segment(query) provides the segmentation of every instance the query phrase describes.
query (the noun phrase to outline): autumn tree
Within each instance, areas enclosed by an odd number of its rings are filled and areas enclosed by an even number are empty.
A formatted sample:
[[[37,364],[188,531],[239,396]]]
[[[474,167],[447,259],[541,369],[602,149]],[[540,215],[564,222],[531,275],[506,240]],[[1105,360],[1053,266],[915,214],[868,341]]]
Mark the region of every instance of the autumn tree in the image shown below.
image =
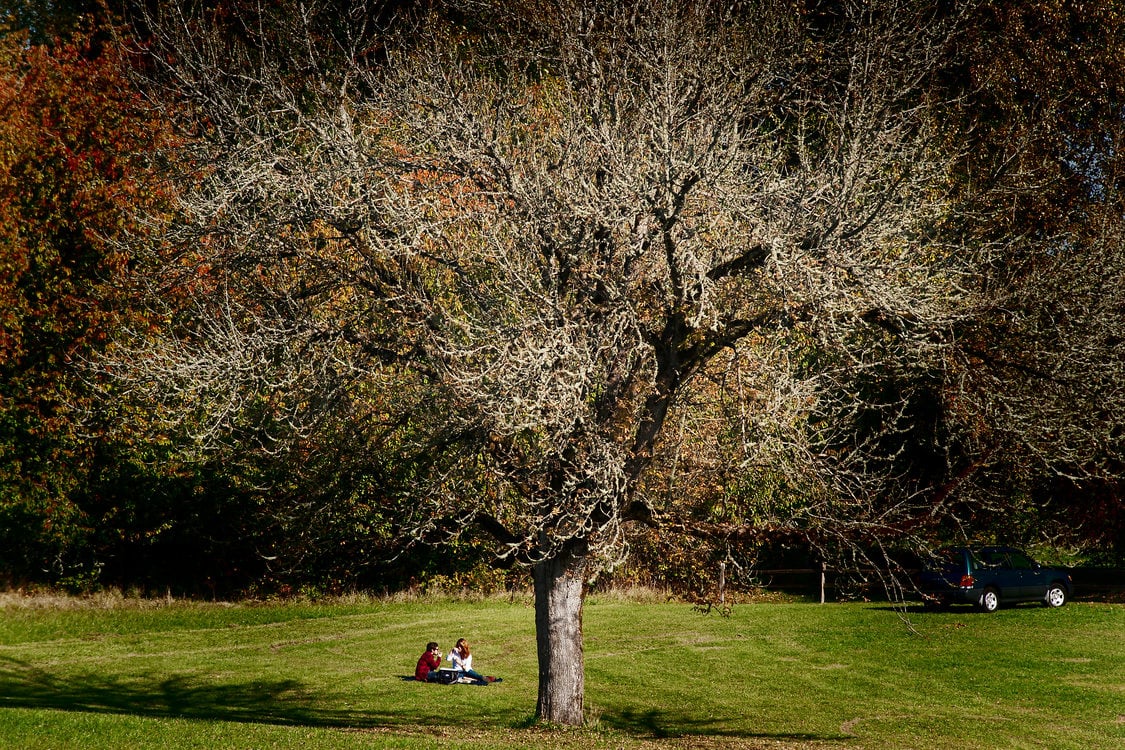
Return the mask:
[[[670,437],[669,414],[708,394],[707,378],[732,373],[721,393],[738,431],[742,469],[771,468],[795,513],[821,532],[875,539],[918,526],[945,507],[903,478],[901,459],[918,408],[961,355],[957,325],[978,316],[992,290],[982,281],[1012,248],[1011,237],[960,231],[985,198],[962,189],[955,176],[966,156],[955,123],[959,105],[942,76],[962,19],[917,3],[714,3],[653,0],[629,6],[592,0],[440,4],[416,17],[393,5],[293,3],[265,16],[237,5],[193,13],[172,9],[144,19],[153,68],[147,85],[182,131],[175,211],[148,218],[158,238],[132,247],[165,333],[124,339],[102,367],[117,376],[118,391],[160,405],[157,413],[194,435],[189,451],[238,448],[282,454],[340,420],[410,459],[412,486],[399,516],[401,533],[434,541],[485,531],[500,558],[531,567],[535,589],[540,718],[569,725],[583,720],[582,603],[589,576],[620,558],[628,523],[694,531],[673,500],[642,491]],[[769,511],[750,516],[743,507],[729,524],[772,523]]]
[[[126,77],[121,56],[83,34],[55,39],[52,45],[30,43],[27,33],[11,28],[0,35],[0,239],[0,514],[3,539],[0,563],[10,576],[71,574],[68,549],[78,545],[90,522],[75,501],[91,461],[91,440],[78,408],[87,394],[75,364],[104,343],[126,315],[117,290],[126,259],[109,241],[131,226],[132,210],[153,203],[154,196],[130,161],[160,131],[142,113],[137,92]]]
[[[26,33],[31,43],[37,45],[52,45],[64,41],[83,24],[99,28],[104,20],[103,16],[111,3],[100,0],[0,0],[0,23],[4,23],[10,29]]]
[[[993,526],[980,511],[1008,520],[1023,517],[1029,529],[1007,528],[1002,534],[1028,533],[1078,546],[1084,538],[1102,546],[1122,543],[1122,455],[1125,448],[1120,417],[1125,351],[1119,332],[1125,324],[1125,243],[1122,143],[1125,136],[1125,15],[1119,2],[1074,3],[1057,0],[1024,3],[994,0],[977,5],[962,48],[960,76],[952,82],[968,99],[960,129],[971,143],[957,177],[979,209],[960,229],[983,240],[1010,236],[1012,249],[981,272],[984,305],[958,327],[962,356],[951,360],[944,396],[950,435],[950,473],[934,500],[962,504],[954,513],[969,530]],[[1013,513],[1013,499],[1022,495],[1028,508]]]
[[[951,171],[953,212],[940,229],[970,246],[1004,248],[981,259],[972,276],[977,304],[966,307],[947,335],[959,343],[925,367],[911,371],[886,368],[840,385],[849,389],[882,390],[886,403],[902,403],[897,429],[884,433],[883,465],[896,473],[898,493],[874,492],[871,507],[851,519],[876,518],[879,505],[898,508],[879,537],[921,543],[979,540],[1055,545],[1106,559],[1123,541],[1121,390],[1125,356],[1119,331],[1124,322],[1121,166],[1124,19],[1119,3],[996,2],[975,3],[940,75],[943,98],[964,104],[947,112],[946,131],[964,143]],[[713,423],[735,425],[725,440],[693,443],[690,452],[672,439],[663,458],[679,477],[695,470],[696,515],[711,521],[738,518],[752,523],[715,527],[721,546],[785,542],[812,547],[819,556],[864,554],[852,541],[871,547],[874,541],[809,503],[805,491],[791,491],[808,472],[788,454],[754,458],[770,441],[743,439],[754,416],[744,399],[727,398],[700,414],[678,416],[672,424],[689,426],[708,413]],[[718,397],[733,378],[737,389],[757,388],[746,375],[772,369],[723,367],[707,374]],[[863,434],[872,413],[850,422],[842,412],[826,420],[852,434]],[[725,470],[732,476],[721,486],[713,480]],[[730,418],[715,418],[723,402]],[[810,411],[811,423],[826,423]]]

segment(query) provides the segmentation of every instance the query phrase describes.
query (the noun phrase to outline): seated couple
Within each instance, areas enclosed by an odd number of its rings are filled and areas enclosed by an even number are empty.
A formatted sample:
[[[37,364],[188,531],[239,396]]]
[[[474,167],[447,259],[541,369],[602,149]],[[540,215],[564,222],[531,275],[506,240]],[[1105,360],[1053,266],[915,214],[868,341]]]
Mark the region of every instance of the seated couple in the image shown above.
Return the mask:
[[[416,667],[415,680],[437,682],[443,672],[455,672],[453,681],[458,681],[466,679],[474,683],[484,685],[501,680],[497,678],[484,676],[472,669],[472,655],[469,645],[465,639],[461,638],[450,652],[449,657],[451,668],[446,670],[440,668],[442,657],[438,644],[430,641],[426,646],[426,650],[419,659]]]

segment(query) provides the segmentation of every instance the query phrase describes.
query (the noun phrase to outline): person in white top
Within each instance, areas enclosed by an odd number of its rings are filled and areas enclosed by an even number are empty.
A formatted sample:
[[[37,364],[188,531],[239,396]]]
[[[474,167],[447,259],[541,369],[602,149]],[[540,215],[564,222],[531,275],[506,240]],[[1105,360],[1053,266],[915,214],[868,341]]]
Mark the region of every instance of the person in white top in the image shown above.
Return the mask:
[[[488,684],[499,680],[497,678],[484,676],[472,669],[472,656],[470,646],[464,638],[460,638],[453,649],[451,649],[448,655],[452,668],[457,670],[478,684]]]

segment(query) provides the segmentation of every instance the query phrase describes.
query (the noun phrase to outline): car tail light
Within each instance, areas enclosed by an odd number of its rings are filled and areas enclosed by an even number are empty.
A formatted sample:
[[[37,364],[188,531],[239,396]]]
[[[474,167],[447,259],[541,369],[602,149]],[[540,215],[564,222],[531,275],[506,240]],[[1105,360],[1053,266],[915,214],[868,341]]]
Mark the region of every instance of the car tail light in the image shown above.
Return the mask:
[[[975,579],[970,575],[965,575],[961,577],[960,584],[961,588],[972,588],[975,583]]]

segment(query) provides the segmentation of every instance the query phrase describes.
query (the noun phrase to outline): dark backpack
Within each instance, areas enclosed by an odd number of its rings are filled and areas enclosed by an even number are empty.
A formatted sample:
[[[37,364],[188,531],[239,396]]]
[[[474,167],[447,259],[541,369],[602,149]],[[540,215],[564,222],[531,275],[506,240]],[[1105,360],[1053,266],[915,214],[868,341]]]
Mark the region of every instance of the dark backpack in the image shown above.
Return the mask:
[[[438,669],[430,672],[428,676],[428,681],[443,684],[452,684],[460,677],[459,672],[455,670],[445,669]]]

